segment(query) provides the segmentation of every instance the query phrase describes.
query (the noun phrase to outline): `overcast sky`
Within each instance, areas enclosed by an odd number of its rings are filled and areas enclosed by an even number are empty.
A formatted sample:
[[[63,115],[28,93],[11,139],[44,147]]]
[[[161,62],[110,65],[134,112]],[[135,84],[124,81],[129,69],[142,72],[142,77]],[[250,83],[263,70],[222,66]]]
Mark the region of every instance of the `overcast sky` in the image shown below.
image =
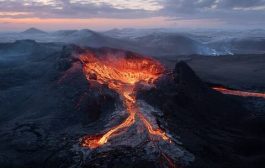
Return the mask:
[[[139,28],[156,28],[160,27],[169,28],[231,28],[235,29],[240,28],[265,28],[265,0],[0,0],[0,30],[21,30],[30,27],[36,27],[48,30],[65,29],[77,29],[88,28],[100,30],[105,29],[130,27]]]

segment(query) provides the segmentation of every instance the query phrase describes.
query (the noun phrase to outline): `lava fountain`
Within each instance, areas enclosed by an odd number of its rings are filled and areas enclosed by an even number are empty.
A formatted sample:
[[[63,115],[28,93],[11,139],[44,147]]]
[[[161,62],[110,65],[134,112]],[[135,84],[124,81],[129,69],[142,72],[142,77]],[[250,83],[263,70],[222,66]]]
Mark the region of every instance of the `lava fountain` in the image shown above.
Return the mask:
[[[107,143],[109,139],[116,135],[120,133],[131,126],[139,119],[144,125],[148,133],[151,140],[160,139],[166,141],[171,142],[170,138],[163,130],[159,128],[155,128],[152,124],[139,109],[136,102],[136,92],[137,90],[135,86],[138,82],[142,82],[145,84],[150,85],[163,74],[165,70],[163,66],[158,62],[150,58],[147,58],[135,55],[131,56],[128,54],[124,55],[114,54],[116,55],[106,53],[102,55],[97,55],[92,52],[88,52],[81,55],[80,59],[83,65],[83,70],[86,76],[87,80],[94,80],[100,84],[106,85],[111,89],[117,92],[123,102],[124,106],[129,114],[127,118],[123,122],[118,125],[111,128],[106,132],[100,135],[91,136],[87,136],[83,138],[81,144],[83,147],[87,147],[91,149],[97,148]]]

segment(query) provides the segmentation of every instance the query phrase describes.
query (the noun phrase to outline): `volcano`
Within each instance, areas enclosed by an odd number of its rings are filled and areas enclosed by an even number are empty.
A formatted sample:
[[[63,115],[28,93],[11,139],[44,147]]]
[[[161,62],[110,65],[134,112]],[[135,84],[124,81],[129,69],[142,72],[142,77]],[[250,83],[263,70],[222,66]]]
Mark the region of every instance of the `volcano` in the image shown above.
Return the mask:
[[[89,131],[85,135],[80,137],[80,142],[79,147],[83,152],[83,161],[82,165],[89,167],[99,167],[102,162],[106,167],[131,165],[136,166],[147,164],[141,167],[206,167],[209,162],[212,167],[220,165],[225,167],[230,163],[241,166],[250,164],[249,162],[242,160],[242,164],[237,164],[237,159],[230,159],[237,153],[242,153],[237,149],[248,150],[241,147],[232,147],[236,144],[230,143],[231,139],[239,144],[247,144],[252,143],[243,137],[257,137],[253,130],[257,121],[249,120],[252,116],[245,108],[241,106],[239,101],[233,97],[228,97],[215,87],[211,88],[204,83],[185,62],[180,62],[176,64],[175,69],[171,70],[166,68],[159,62],[149,57],[143,56],[133,52],[115,49],[105,48],[96,49],[92,48],[78,48],[70,55],[75,61],[81,62],[82,72],[89,84],[88,86],[91,90],[95,90],[104,97],[108,97],[111,92],[113,99],[114,108],[110,111],[111,115],[103,120],[98,119],[94,122],[101,127],[95,131]],[[227,157],[212,164],[211,156],[218,158],[222,156],[222,151],[229,151],[235,149],[235,153],[227,154]],[[102,103],[108,102],[110,98],[106,98]],[[86,107],[87,101],[81,101]],[[222,150],[215,151],[217,148],[222,148]],[[236,137],[233,131],[237,130]],[[89,107],[94,108],[92,103]],[[94,112],[87,110],[86,113]],[[205,152],[202,156],[201,151]],[[260,123],[262,119],[258,119]]]
[[[170,167],[175,167],[176,163],[175,163],[179,158],[184,156],[184,153],[176,157],[176,150],[180,149],[177,144],[156,122],[156,118],[150,114],[142,112],[143,107],[144,111],[153,109],[153,107],[148,107],[149,105],[144,102],[139,101],[136,97],[138,89],[137,86],[143,86],[150,89],[150,88],[154,87],[154,82],[165,73],[165,68],[157,61],[148,57],[144,57],[132,52],[124,52],[112,50],[104,50],[95,52],[91,50],[87,50],[79,56],[83,66],[83,71],[88,81],[107,86],[110,89],[117,93],[122,101],[122,104],[128,113],[128,117],[121,123],[100,134],[94,135],[89,135],[82,138],[81,143],[82,147],[86,147],[92,149],[104,147],[104,145],[117,136],[123,136],[132,127],[137,130],[135,134],[134,132],[131,138],[137,140],[139,136],[147,136],[139,141],[142,143],[145,141],[152,144],[152,145],[166,163]],[[193,159],[191,156],[191,160],[186,160],[182,162],[186,164]],[[114,145],[120,144],[118,143]],[[166,145],[166,149],[164,149]],[[147,135],[140,135],[145,134]]]
[[[246,91],[242,91],[238,88],[230,89],[221,86],[230,86],[203,82],[185,62],[175,62],[175,68],[169,68],[152,58],[132,52],[119,49],[103,48],[90,48],[68,45],[49,43],[40,43],[26,40],[8,44],[2,44],[0,49],[4,56],[0,65],[1,70],[0,77],[5,83],[0,84],[0,116],[1,120],[0,135],[0,163],[2,168],[17,167],[93,167],[97,168],[120,167],[137,167],[150,168],[183,167],[200,168],[211,167],[215,168],[230,167],[235,168],[264,167],[265,122],[262,93]],[[252,106],[252,102],[258,103]]]
[[[105,84],[111,89],[115,90],[120,95],[127,110],[129,114],[129,116],[121,125],[117,126],[106,133],[98,140],[98,143],[95,139],[89,140],[85,140],[84,145],[93,148],[103,144],[107,142],[111,135],[126,127],[130,127],[135,121],[135,115],[138,111],[137,108],[135,94],[135,87],[136,83],[142,81],[148,84],[152,84],[154,80],[156,80],[163,71],[163,67],[157,62],[153,60],[145,58],[137,57],[122,57],[118,58],[113,55],[109,54],[102,57],[98,58],[94,55],[90,53],[85,53],[87,54],[81,55],[81,59],[84,65],[84,71],[86,75],[88,80],[95,80],[101,84]],[[142,114],[138,114],[140,118],[146,126],[150,134],[161,136],[162,139],[167,140],[169,139],[161,129],[154,130],[152,126],[146,118]]]

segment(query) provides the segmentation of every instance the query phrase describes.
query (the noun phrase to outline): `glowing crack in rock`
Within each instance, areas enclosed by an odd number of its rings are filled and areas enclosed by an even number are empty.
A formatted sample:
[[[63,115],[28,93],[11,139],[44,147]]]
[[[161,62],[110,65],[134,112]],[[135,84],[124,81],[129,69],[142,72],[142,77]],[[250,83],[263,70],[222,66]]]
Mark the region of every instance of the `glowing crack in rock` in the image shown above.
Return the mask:
[[[250,92],[244,91],[235,90],[229,89],[222,87],[212,87],[212,89],[213,89],[224,94],[235,95],[235,96],[248,97],[254,97],[261,98],[265,98],[265,93]]]

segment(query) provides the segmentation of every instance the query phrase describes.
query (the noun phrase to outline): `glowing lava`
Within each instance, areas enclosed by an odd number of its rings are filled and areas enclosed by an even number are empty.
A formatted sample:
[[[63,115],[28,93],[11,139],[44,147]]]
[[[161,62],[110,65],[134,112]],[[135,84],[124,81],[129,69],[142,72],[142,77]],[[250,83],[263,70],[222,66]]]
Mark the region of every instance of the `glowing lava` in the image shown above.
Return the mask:
[[[220,92],[224,94],[235,95],[235,96],[248,97],[252,97],[265,98],[265,93],[263,93],[249,92],[245,91],[233,90],[222,87],[215,87],[211,88],[213,89]]]
[[[101,84],[105,84],[111,89],[116,91],[120,96],[123,102],[124,106],[129,114],[128,118],[120,124],[112,128],[108,131],[103,134],[99,135],[91,136],[87,136],[82,139],[82,146],[87,147],[91,149],[99,147],[107,143],[109,139],[123,131],[133,125],[138,117],[142,121],[146,128],[148,132],[151,139],[154,137],[170,142],[170,140],[166,133],[159,128],[155,128],[150,121],[140,112],[136,102],[136,95],[135,97],[136,90],[135,85],[139,82],[143,82],[150,85],[164,72],[163,66],[158,62],[150,58],[145,58],[135,55],[131,56],[125,55],[116,55],[112,54],[96,55],[92,52],[88,52],[80,56],[80,60],[82,61],[83,65],[83,70],[88,80],[94,80]]]

